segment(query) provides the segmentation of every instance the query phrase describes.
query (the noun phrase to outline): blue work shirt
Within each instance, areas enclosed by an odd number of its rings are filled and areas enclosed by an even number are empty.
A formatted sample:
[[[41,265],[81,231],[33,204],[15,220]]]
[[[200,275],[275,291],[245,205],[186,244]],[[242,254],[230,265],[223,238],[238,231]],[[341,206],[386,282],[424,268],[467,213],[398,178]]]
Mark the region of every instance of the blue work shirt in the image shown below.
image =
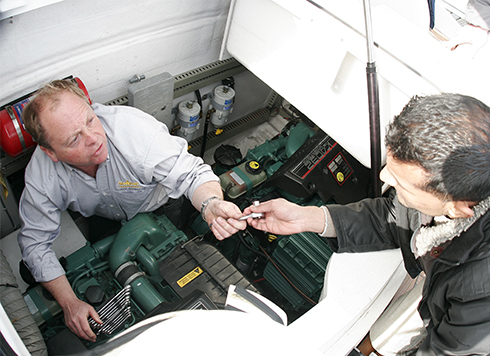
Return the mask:
[[[20,200],[19,208],[22,225],[18,237],[24,260],[37,282],[46,282],[61,276],[64,271],[50,246],[60,233],[60,221],[61,211],[68,209],[79,212],[84,216],[97,215],[116,220],[129,220],[138,213],[153,211],[167,202],[169,198],[177,198],[184,195],[190,200],[196,189],[203,183],[219,180],[208,165],[203,163],[202,159],[188,153],[188,143],[182,138],[170,135],[166,126],[151,116],[135,108],[124,106],[106,106],[95,103],[92,108],[101,121],[107,137],[108,157],[98,168],[95,178],[63,162],[54,162],[37,146],[25,172],[25,188]]]

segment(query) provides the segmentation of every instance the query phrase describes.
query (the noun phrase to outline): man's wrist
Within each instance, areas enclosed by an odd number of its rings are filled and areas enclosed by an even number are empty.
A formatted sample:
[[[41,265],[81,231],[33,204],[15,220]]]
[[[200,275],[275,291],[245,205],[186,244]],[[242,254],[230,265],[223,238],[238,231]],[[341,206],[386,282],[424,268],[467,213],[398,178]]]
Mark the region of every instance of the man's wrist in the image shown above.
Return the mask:
[[[320,236],[325,236],[323,235],[327,232],[328,222],[328,214],[327,209],[326,207],[322,205],[320,208],[323,210],[325,222],[324,223],[324,228],[322,232],[321,231]]]
[[[217,196],[212,196],[202,202],[201,207],[201,215],[203,219],[203,220],[207,222],[205,216],[206,210],[210,202],[214,200],[221,200],[221,198]]]
[[[323,218],[322,220],[319,216],[320,222],[324,222],[324,226],[320,227],[320,224],[318,224],[318,232],[321,227],[323,231],[317,233],[322,237],[333,238],[337,237],[335,228],[329,209],[326,205],[322,205],[320,211],[322,212]]]

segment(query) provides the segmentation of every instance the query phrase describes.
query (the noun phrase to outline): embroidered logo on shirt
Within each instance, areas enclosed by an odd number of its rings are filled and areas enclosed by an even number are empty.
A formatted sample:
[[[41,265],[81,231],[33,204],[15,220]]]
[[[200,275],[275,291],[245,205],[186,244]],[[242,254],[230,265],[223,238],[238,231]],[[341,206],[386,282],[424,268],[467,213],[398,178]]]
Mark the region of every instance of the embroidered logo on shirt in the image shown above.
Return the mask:
[[[128,180],[125,182],[118,182],[118,189],[123,189],[127,190],[140,189],[142,188],[139,182],[131,182]]]

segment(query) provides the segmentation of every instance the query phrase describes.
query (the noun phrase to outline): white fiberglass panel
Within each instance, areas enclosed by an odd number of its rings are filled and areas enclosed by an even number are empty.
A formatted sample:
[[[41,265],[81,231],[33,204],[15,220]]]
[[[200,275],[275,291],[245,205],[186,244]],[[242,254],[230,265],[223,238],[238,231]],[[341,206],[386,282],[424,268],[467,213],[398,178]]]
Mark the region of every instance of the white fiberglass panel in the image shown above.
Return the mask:
[[[272,88],[306,115],[337,141],[363,164],[370,167],[370,138],[366,74],[367,52],[363,4],[360,0],[333,1],[329,0],[310,1],[274,0],[235,0],[229,17],[226,50]],[[381,136],[384,136],[384,128],[394,115],[398,114],[411,96],[432,94],[440,92],[457,92],[473,96],[490,104],[490,91],[482,90],[484,84],[489,82],[490,76],[485,59],[489,59],[490,46],[486,46],[472,59],[456,51],[452,52],[439,40],[429,33],[429,14],[426,1],[416,0],[407,5],[406,1],[379,1],[372,1],[373,38],[378,47],[374,50],[378,74],[380,103]],[[439,7],[435,10],[442,20],[438,22],[446,36],[453,36],[460,25]]]

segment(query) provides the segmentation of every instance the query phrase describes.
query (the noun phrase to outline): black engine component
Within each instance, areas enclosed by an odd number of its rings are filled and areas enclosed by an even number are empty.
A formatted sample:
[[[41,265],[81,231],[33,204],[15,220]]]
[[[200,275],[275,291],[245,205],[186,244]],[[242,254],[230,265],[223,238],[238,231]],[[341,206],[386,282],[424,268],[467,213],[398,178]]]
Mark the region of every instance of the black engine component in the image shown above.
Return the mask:
[[[265,187],[277,187],[299,198],[309,198],[316,192],[325,203],[333,199],[336,203],[344,204],[357,201],[367,196],[366,188],[369,181],[369,170],[356,160],[325,132],[319,131],[299,148],[284,165],[283,165],[264,183]]]
[[[159,270],[161,275],[165,280],[181,298],[185,298],[197,289],[205,293],[219,306],[225,304],[229,284],[238,285],[250,290],[256,291],[256,289],[222,254],[217,248],[206,242],[198,242],[190,241],[180,245],[164,260],[159,263]]]

